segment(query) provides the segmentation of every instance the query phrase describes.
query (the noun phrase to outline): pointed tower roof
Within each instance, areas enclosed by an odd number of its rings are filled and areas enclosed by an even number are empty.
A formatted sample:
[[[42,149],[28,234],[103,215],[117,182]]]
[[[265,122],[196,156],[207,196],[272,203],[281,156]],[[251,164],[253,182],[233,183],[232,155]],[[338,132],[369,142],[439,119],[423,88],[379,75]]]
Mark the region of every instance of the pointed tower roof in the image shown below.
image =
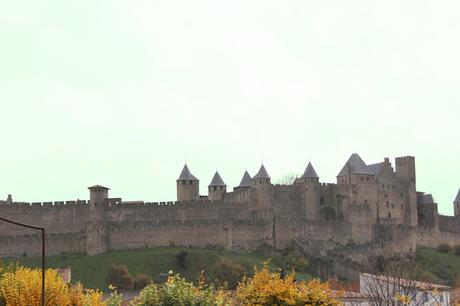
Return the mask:
[[[270,177],[267,172],[263,164],[262,164],[258,172],[253,178],[254,179],[270,179]]]
[[[459,202],[460,204],[460,187],[459,190],[455,199],[454,202],[455,203]]]
[[[210,184],[209,183],[209,187],[216,186],[226,186],[218,172],[216,171],[212,180]]]
[[[353,153],[343,167],[338,176],[342,176],[347,174],[347,167],[350,166],[351,173],[366,174],[374,174],[368,167],[364,161],[362,159],[357,153]]]
[[[249,171],[245,171],[245,172],[242,178],[240,184],[236,187],[251,187],[251,177],[248,172]]]
[[[187,165],[188,164],[185,164],[179,177],[177,180],[177,181],[182,180],[191,180],[198,181],[198,180],[190,171]]]
[[[301,178],[319,178],[319,177],[316,172],[314,168],[311,163],[312,162],[309,162]]]

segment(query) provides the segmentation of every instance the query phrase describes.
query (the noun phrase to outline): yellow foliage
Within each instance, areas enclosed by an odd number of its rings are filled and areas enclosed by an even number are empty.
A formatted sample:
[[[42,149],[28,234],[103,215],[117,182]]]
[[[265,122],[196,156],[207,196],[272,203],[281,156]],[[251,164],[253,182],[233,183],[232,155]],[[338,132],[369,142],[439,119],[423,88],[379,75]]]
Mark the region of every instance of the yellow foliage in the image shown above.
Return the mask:
[[[41,270],[21,267],[12,272],[7,272],[3,274],[0,280],[0,297],[4,299],[7,306],[36,306],[41,305]],[[52,306],[103,306],[107,305],[102,300],[102,293],[99,291],[88,290],[84,291],[80,284],[70,289],[67,284],[61,278],[57,271],[50,269],[45,271],[45,305]]]
[[[271,273],[266,264],[260,271],[256,270],[253,277],[240,283],[237,289],[237,299],[244,305],[304,305],[327,306],[332,306],[339,305],[339,302],[334,299],[330,287],[328,283],[322,283],[317,279],[307,282],[303,281],[296,283],[294,279],[294,275],[290,275],[285,278],[281,278],[279,273]]]

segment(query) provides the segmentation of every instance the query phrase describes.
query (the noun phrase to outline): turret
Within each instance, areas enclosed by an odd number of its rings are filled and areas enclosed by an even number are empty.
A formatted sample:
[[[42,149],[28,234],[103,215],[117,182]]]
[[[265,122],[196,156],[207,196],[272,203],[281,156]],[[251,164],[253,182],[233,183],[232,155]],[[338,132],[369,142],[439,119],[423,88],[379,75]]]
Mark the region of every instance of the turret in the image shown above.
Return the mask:
[[[257,185],[270,185],[270,181],[271,179],[266,170],[263,164],[262,164],[257,174],[253,177],[252,181],[253,185],[255,185],[257,188]]]
[[[320,195],[319,188],[319,177],[316,172],[311,162],[309,162],[303,174],[300,178],[305,184],[305,192],[306,216],[308,220],[313,221],[317,219],[318,213],[319,207],[318,209]]]
[[[87,188],[90,190],[90,203],[92,207],[100,206],[104,203],[107,198],[108,200],[108,192],[109,188],[99,185],[95,185]]]
[[[216,171],[214,176],[211,182],[208,187],[208,199],[212,201],[222,201],[226,192],[226,185],[223,181],[218,172]]]
[[[176,182],[177,184],[177,201],[191,201],[199,198],[199,181],[190,171],[187,165],[185,164],[181,173],[179,177]]]
[[[455,199],[453,203],[454,203],[454,213],[455,217],[456,217],[460,216],[460,187],[459,190]]]
[[[268,209],[272,209],[271,198],[271,194],[272,186],[270,181],[271,179],[263,164],[261,166],[257,174],[253,177],[251,185],[255,189],[253,201],[254,200],[256,205],[252,208],[255,210]]]
[[[239,185],[234,188],[236,190],[247,189],[251,188],[251,183],[252,179],[248,172],[249,171],[245,171],[245,172],[241,180]]]

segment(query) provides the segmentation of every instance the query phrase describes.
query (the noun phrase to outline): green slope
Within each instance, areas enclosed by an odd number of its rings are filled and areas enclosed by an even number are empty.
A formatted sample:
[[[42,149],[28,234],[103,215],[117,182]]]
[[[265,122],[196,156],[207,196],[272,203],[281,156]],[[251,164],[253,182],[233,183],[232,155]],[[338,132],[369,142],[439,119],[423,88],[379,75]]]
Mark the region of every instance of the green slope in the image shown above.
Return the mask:
[[[53,268],[70,267],[72,271],[72,280],[82,282],[85,287],[102,289],[107,287],[106,278],[109,267],[113,264],[122,264],[127,266],[131,274],[146,273],[155,281],[162,281],[169,270],[177,271],[189,280],[194,281],[196,280],[201,270],[204,270],[206,276],[210,279],[214,264],[221,260],[241,264],[251,272],[254,266],[259,266],[269,258],[251,253],[239,253],[220,250],[213,250],[197,248],[169,247],[157,247],[136,250],[114,251],[95,256],[90,256],[79,254],[69,254],[47,257],[47,267]],[[35,257],[25,258],[7,258],[3,259],[4,263],[17,262],[21,265],[29,267],[40,267],[40,257]],[[179,268],[178,262],[175,256],[182,251],[187,252],[186,263],[186,268],[183,272]],[[272,267],[276,267],[277,258],[271,263]],[[297,278],[308,278],[308,275],[302,274]]]
[[[451,286],[455,283],[456,279],[460,277],[460,256],[456,255],[453,253],[443,253],[436,250],[437,249],[422,247],[417,247],[417,260],[424,268],[428,273],[435,277],[432,279]]]

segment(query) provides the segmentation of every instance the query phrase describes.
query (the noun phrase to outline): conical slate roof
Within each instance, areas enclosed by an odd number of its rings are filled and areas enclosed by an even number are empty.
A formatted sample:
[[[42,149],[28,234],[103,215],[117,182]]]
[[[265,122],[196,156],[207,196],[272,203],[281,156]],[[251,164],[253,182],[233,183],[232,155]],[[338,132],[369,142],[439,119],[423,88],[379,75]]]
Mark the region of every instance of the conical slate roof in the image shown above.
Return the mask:
[[[187,165],[188,164],[185,164],[181,173],[178,179],[176,180],[191,180],[198,181],[198,180],[190,171]]]
[[[362,159],[357,153],[353,153],[343,167],[338,176],[342,176],[347,174],[347,168],[349,164],[351,172],[351,173],[366,174],[374,174],[368,167]]]
[[[314,168],[311,163],[312,162],[309,162],[306,169],[301,178],[319,178],[319,177],[316,172]]]
[[[240,183],[238,187],[251,187],[251,178],[248,172],[249,171],[245,171],[245,172]]]
[[[258,172],[253,178],[254,179],[270,179],[270,177],[267,172],[263,164],[262,164]]]
[[[209,187],[216,186],[226,186],[218,172],[216,171],[214,176],[210,184],[209,183]]]
[[[460,204],[460,187],[459,190],[455,199],[454,202],[459,202]]]

